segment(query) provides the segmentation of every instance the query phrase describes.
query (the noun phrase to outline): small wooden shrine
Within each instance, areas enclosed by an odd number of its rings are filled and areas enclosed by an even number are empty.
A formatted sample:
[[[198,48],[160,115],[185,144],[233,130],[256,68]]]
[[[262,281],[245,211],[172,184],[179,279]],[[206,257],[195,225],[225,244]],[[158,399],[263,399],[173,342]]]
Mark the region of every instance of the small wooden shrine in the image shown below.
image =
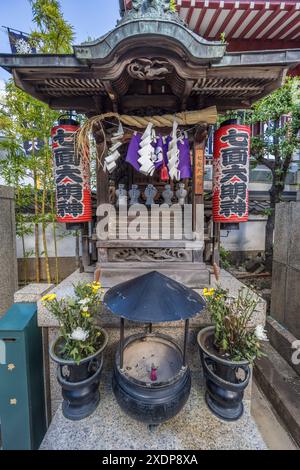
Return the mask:
[[[115,28],[95,41],[84,43],[75,47],[72,55],[46,55],[38,54],[24,55],[0,54],[0,65],[13,74],[17,86],[54,109],[81,113],[90,118],[109,113],[114,113],[102,120],[94,118],[93,131],[98,151],[97,182],[97,205],[108,203],[117,205],[119,185],[128,192],[133,188],[140,192],[139,203],[146,203],[145,189],[151,184],[155,189],[155,203],[165,203],[163,195],[166,183],[171,185],[166,189],[172,192],[172,203],[179,203],[181,193],[184,197],[184,202],[191,204],[193,216],[192,230],[197,233],[196,246],[187,245],[186,240],[178,240],[172,237],[153,240],[150,236],[139,240],[119,238],[120,226],[114,227],[116,236],[107,240],[96,240],[95,235],[89,240],[96,242],[103,285],[109,287],[121,281],[155,269],[184,283],[190,287],[199,288],[209,284],[209,272],[203,260],[204,234],[204,171],[205,145],[210,126],[216,122],[217,114],[226,110],[249,108],[253,102],[273,91],[281,85],[289,68],[295,67],[300,61],[300,50],[275,50],[227,53],[227,43],[204,39],[189,28],[176,13],[170,11],[170,2],[161,0],[133,0],[131,10],[121,12],[122,16]],[[189,177],[166,180],[162,179],[160,170],[147,175],[136,170],[126,159],[129,144],[135,132],[143,134],[149,122],[153,122],[156,133],[166,138],[171,134],[174,121],[178,120],[180,131],[188,140],[190,150],[191,170]],[[123,123],[122,145],[116,167],[112,172],[105,171],[105,159],[109,148],[113,145],[120,122],[120,115],[127,117]]]

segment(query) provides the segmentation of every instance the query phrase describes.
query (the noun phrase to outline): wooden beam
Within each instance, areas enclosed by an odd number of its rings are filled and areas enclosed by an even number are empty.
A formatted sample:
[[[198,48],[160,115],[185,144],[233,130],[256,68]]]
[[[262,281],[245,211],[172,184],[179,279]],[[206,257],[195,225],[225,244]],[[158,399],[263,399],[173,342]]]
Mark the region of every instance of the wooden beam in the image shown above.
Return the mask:
[[[258,40],[256,39],[249,40],[247,39],[232,39],[229,43],[227,50],[227,52],[256,51],[263,51],[281,49],[295,49],[300,48],[300,39],[293,40],[289,40],[267,39],[268,34]]]
[[[168,108],[172,109],[178,106],[179,100],[176,96],[172,95],[128,95],[121,98],[121,102],[125,112],[125,110],[128,110],[148,107]]]
[[[192,91],[195,84],[194,80],[186,80],[185,83],[185,85],[183,93],[181,97],[181,109],[182,111],[186,111],[187,107],[187,103],[188,99],[190,96]]]
[[[25,92],[29,94],[38,100],[44,102],[49,103],[49,97],[48,99],[44,97],[41,93],[38,93],[34,86],[28,83],[24,83],[22,78],[18,71],[14,69],[13,74],[13,76],[16,86]]]
[[[281,73],[279,77],[264,88],[264,90],[261,94],[256,96],[255,99],[252,99],[252,103],[255,102],[271,93],[282,86],[289,70],[289,68],[287,67],[281,71]]]
[[[283,68],[279,66],[256,66],[248,67],[241,67],[233,68],[230,67],[226,68],[212,68],[207,71],[207,79],[213,78],[217,78],[238,79],[277,79],[278,75]]]
[[[57,98],[49,97],[48,100],[49,106],[54,109],[72,110],[76,110],[76,111],[85,113],[86,112],[92,112],[97,114],[97,109],[92,96],[72,96],[68,97],[55,97]]]
[[[110,82],[108,81],[104,81],[103,83],[106,91],[112,103],[113,109],[114,112],[118,113],[119,111],[119,107],[118,102],[119,104],[119,99],[117,94],[114,90]]]
[[[197,233],[201,229],[198,225],[200,221],[197,221],[197,205],[203,205],[204,201],[204,164],[206,139],[208,134],[207,130],[207,126],[199,126],[196,131],[194,137],[193,160],[193,173],[192,196],[192,216],[193,218],[192,223],[193,231]],[[204,220],[200,222],[203,224]]]

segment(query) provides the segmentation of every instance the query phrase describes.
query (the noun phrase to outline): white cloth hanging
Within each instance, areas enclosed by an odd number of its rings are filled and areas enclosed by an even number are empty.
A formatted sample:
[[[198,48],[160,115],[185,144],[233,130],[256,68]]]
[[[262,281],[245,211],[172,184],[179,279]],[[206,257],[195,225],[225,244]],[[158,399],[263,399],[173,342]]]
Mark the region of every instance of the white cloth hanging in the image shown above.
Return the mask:
[[[169,143],[167,155],[168,159],[168,166],[170,178],[179,181],[180,179],[180,172],[178,168],[179,162],[179,156],[178,141],[177,134],[178,124],[176,120],[174,120],[172,132],[171,137],[171,139]]]
[[[154,174],[155,168],[154,162],[156,157],[154,148],[152,144],[155,137],[155,133],[153,127],[153,123],[150,122],[147,127],[141,139],[138,152],[140,158],[138,158],[138,162],[140,165],[140,172],[148,176],[152,176]]]
[[[124,135],[124,130],[121,122],[120,121],[119,126],[117,132],[113,133],[111,140],[112,144],[108,151],[108,155],[105,159],[104,166],[104,171],[109,171],[107,172],[111,173],[114,171],[117,166],[117,162],[119,159],[121,155],[118,149],[123,145],[122,140],[122,139]]]

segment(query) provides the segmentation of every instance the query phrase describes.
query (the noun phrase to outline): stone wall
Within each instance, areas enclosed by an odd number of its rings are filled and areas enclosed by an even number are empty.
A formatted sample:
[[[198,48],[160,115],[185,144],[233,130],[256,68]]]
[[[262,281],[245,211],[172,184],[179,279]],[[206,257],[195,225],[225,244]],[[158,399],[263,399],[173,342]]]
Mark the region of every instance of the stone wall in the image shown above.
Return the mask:
[[[11,187],[0,186],[0,257],[0,318],[12,304],[14,294],[17,289],[17,268],[16,245],[15,213],[14,200],[14,191]]]
[[[272,285],[271,316],[288,329],[295,337],[300,338],[300,295],[299,291],[300,281],[300,201],[277,204],[276,211],[276,218],[274,242],[273,274]]]

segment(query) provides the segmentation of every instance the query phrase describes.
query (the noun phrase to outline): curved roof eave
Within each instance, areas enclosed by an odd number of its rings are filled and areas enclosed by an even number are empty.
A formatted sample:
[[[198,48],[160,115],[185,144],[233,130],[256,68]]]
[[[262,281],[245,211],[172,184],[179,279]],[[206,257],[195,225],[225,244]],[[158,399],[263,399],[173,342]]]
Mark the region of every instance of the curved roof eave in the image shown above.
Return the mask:
[[[135,38],[135,39],[148,37],[175,42],[181,46],[195,61],[204,60],[208,62],[221,60],[225,53],[226,49],[226,44],[221,42],[212,41],[208,41],[187,28],[183,25],[174,21],[159,19],[143,19],[143,21],[139,20],[133,20],[121,23],[114,29],[105,35],[94,41],[80,45],[74,47],[74,52],[77,59],[81,61],[106,60],[123,44]]]

